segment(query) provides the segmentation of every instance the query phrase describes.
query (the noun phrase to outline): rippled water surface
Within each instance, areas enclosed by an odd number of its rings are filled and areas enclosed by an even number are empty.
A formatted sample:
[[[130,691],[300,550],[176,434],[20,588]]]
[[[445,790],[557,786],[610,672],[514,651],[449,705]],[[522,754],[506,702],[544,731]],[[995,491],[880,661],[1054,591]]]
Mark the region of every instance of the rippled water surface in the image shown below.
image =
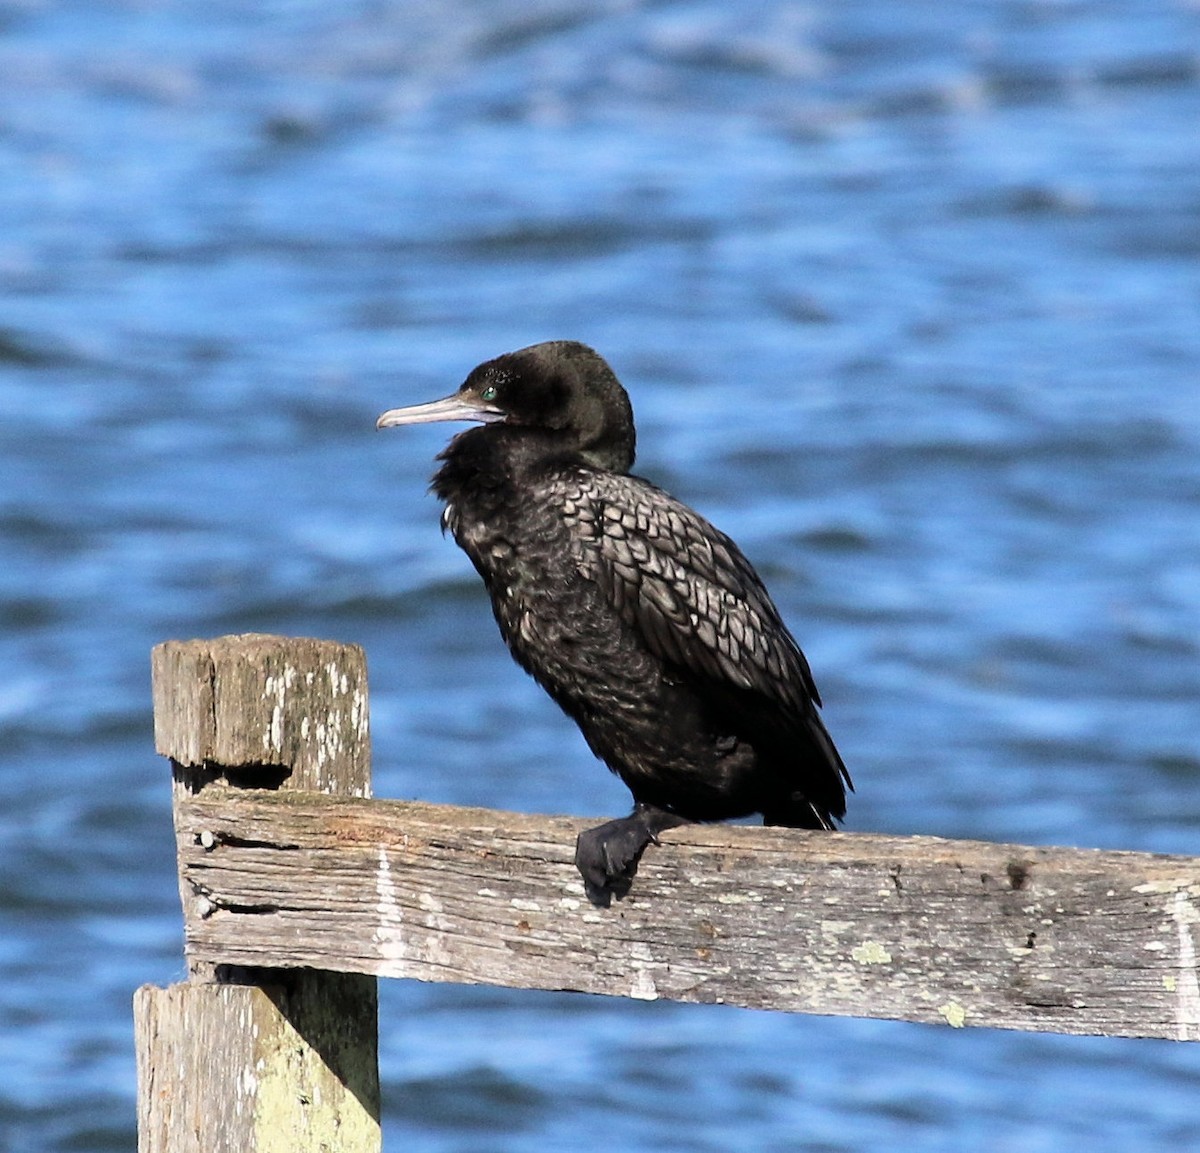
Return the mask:
[[[569,725],[507,659],[467,560],[441,535],[425,483],[445,429],[374,435],[377,411],[449,392],[478,360],[543,338],[572,337],[598,346],[629,386],[640,423],[640,470],[700,508],[743,544],[807,650],[856,785],[849,828],[1194,853],[1200,848],[1200,10],[1183,0],[941,3],[304,3],[0,3],[0,1078],[0,1151],[131,1149],[134,1136],[130,993],[183,974],[165,765],[152,753],[147,654],[158,640],[254,629],[360,641],[370,654],[377,793],[532,810],[614,815],[627,799]],[[432,1153],[543,1150],[1173,1150],[1199,1144],[1200,1048],[1164,1043],[1069,1039],[390,982],[383,989],[382,1041],[388,1145]]]

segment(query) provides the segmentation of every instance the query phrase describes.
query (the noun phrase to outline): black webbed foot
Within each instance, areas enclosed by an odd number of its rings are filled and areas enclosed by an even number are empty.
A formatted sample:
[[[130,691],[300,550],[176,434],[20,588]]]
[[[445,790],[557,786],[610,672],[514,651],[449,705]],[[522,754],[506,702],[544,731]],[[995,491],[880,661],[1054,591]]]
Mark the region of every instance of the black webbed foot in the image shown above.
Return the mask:
[[[658,844],[658,833],[688,823],[686,819],[662,809],[639,804],[629,816],[615,819],[580,833],[577,839],[575,862],[581,874],[588,899],[596,906],[609,907],[613,899],[622,899],[629,891],[642,854],[649,843]]]

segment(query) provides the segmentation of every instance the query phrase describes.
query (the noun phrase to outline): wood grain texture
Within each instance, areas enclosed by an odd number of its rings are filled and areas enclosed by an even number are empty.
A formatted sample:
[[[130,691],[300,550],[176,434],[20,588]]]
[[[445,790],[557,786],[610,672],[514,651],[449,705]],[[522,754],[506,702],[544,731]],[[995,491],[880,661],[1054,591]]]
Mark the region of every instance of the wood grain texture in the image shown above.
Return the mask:
[[[187,983],[161,989],[146,985],[135,993],[135,1025],[140,1089],[139,1142],[140,1153],[289,1153],[300,1150],[355,1153],[379,1149],[381,1145],[374,1049],[362,1041],[376,1029],[376,981],[356,974],[323,974],[319,987],[299,972],[267,986]]]
[[[189,956],[189,983],[164,989],[143,986],[134,998],[139,1080],[139,1153],[326,1151],[341,1153],[378,1153],[381,1143],[377,1040],[377,986],[371,975],[315,971],[303,967],[238,969]],[[362,798],[371,794],[365,657],[359,646],[254,634],[158,645],[152,655],[156,747],[172,759],[177,830],[182,806],[219,784],[248,799],[272,789],[271,796],[334,794]],[[181,895],[189,902],[192,889],[181,879]]]
[[[1146,854],[729,826],[691,827],[673,831],[647,853],[629,898],[603,910],[588,904],[572,861],[575,834],[590,821],[408,803],[209,789],[180,803],[177,828],[189,955],[213,963],[314,967],[380,975],[731,1004],[792,1011],[1069,1033],[1200,1039],[1200,999],[1195,948],[1200,909],[1200,859]]]
[[[359,796],[370,795],[369,718],[365,653],[359,646],[313,639],[244,634],[205,640],[164,642],[151,652],[156,750],[184,768],[215,766],[242,769],[241,782],[254,785],[253,769],[260,768],[262,783],[276,788],[282,774],[288,788]]]

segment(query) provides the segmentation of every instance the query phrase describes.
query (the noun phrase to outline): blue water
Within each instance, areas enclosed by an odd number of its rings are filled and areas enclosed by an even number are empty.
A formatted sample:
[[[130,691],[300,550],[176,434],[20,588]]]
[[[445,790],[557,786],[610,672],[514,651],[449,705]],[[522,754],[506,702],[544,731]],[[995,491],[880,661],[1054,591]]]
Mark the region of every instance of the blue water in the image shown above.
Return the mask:
[[[425,483],[445,429],[374,434],[379,410],[450,392],[477,361],[543,338],[592,342],[628,384],[640,422],[640,467],[739,539],[807,650],[856,785],[851,829],[1198,853],[1200,837],[1200,9],[1184,0],[764,3],[503,0],[487,3],[0,3],[0,1041],[0,1150],[130,1150],[135,1136],[130,993],[183,975],[165,765],[152,752],[147,656],[158,640],[254,629],[362,642],[369,652],[378,794],[588,815],[617,814],[628,800],[572,728],[508,660],[467,561],[441,534]],[[432,1153],[552,1150],[1174,1150],[1200,1144],[1200,1046],[995,1033],[391,982],[383,987],[381,1042],[388,1146]]]

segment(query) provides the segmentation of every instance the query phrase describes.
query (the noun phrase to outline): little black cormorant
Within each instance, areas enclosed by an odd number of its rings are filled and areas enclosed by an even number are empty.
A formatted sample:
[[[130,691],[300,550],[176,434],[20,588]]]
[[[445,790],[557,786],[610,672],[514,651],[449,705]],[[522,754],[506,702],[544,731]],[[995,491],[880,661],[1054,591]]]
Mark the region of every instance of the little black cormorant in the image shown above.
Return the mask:
[[[578,725],[592,751],[626,782],[636,804],[631,814],[579,834],[575,856],[590,899],[601,905],[627,893],[642,852],[663,831],[680,824],[762,814],[765,824],[828,830],[844,815],[848,772],[818,713],[820,699],[807,662],[755,571],[732,540],[691,509],[631,471],[636,435],[628,396],[605,360],[583,343],[553,340],[501,356],[475,368],[455,394],[440,400],[383,413],[378,428],[436,421],[480,422],[451,439],[431,487],[445,503],[443,523],[473,562],[487,588],[501,633],[515,659]]]

